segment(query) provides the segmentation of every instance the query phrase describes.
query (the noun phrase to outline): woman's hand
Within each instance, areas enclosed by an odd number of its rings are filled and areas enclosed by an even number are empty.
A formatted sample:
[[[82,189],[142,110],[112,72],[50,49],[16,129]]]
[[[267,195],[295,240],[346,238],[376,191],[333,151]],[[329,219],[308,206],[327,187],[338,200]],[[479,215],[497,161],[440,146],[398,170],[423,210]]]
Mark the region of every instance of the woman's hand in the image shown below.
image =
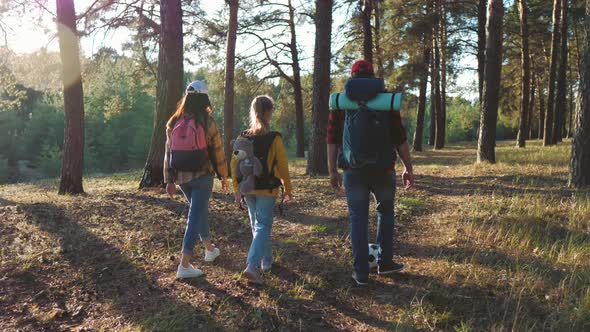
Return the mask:
[[[287,203],[291,201],[292,199],[292,198],[291,194],[284,194],[283,197],[283,203]]]
[[[227,181],[227,177],[226,179],[225,177],[221,179],[222,191],[223,194],[226,195],[229,193],[229,186]]]
[[[174,183],[167,183],[166,186],[166,191],[170,197],[172,197],[177,193],[176,186]]]

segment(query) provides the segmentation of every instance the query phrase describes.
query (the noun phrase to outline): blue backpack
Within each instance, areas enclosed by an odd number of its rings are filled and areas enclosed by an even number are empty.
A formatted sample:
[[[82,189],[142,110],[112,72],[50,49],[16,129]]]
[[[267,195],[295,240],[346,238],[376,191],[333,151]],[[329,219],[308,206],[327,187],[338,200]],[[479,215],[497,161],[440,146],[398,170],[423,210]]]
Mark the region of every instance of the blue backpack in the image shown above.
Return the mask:
[[[391,112],[376,111],[367,107],[366,103],[374,98],[379,93],[384,90],[384,80],[375,78],[353,78],[348,80],[345,86],[345,90],[347,97],[358,102],[361,107],[357,110],[346,110],[345,114],[341,160],[341,166],[354,169],[363,168],[375,168],[385,169],[393,163],[396,157],[395,150],[391,135]]]

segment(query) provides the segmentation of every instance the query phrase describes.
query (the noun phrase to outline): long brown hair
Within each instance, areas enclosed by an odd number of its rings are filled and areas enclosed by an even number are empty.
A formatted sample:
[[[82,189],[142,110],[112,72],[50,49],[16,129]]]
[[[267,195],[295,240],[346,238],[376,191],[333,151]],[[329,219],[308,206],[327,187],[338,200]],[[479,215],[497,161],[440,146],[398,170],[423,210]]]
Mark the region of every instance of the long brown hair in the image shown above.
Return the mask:
[[[195,120],[196,124],[202,124],[206,129],[208,117],[211,112],[211,104],[207,94],[199,93],[188,93],[180,99],[175,112],[168,121],[166,127],[171,130],[177,120],[186,115],[193,116]]]
[[[246,131],[250,134],[255,135],[267,134],[270,130],[270,126],[267,119],[267,114],[273,110],[273,100],[270,96],[266,95],[261,95],[254,98],[251,104],[250,111],[250,128]]]

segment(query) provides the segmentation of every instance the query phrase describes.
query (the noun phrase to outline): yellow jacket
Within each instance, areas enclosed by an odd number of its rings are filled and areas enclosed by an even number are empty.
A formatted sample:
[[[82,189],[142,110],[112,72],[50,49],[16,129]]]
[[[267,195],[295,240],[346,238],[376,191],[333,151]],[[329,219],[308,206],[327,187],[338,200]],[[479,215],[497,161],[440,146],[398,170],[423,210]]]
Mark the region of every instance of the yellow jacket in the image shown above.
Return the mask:
[[[288,165],[288,160],[281,136],[277,136],[274,140],[269,150],[267,164],[270,171],[274,161],[276,158],[276,164],[274,171],[275,176],[280,179],[285,189],[285,194],[291,195],[292,188],[290,180]],[[236,176],[236,171],[237,161],[232,153],[231,165],[232,181],[234,192],[238,192],[238,182]],[[249,194],[255,195],[275,196],[279,193],[279,188],[276,188],[272,190],[265,189],[255,190]]]

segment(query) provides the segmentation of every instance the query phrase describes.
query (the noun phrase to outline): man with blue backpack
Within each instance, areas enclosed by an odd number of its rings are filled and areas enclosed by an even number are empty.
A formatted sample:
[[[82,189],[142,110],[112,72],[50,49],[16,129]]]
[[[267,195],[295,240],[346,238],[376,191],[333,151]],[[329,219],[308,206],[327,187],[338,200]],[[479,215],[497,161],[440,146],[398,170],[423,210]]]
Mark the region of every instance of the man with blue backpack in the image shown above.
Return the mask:
[[[328,146],[328,163],[331,185],[338,190],[344,183],[351,224],[351,235],[353,262],[353,270],[352,277],[358,285],[367,285],[369,273],[368,224],[370,193],[375,196],[377,217],[377,243],[382,248],[378,260],[377,274],[389,274],[402,270],[404,265],[393,261],[393,243],[396,151],[399,155],[405,168],[402,175],[402,182],[407,190],[414,184],[413,172],[406,131],[402,124],[399,111],[378,111],[368,107],[367,103],[384,91],[384,79],[375,78],[372,63],[360,59],[353,64],[350,77],[345,86],[346,97],[360,104],[358,109],[341,111],[331,110],[329,119],[327,140]],[[343,168],[343,178],[338,172],[338,168]]]

